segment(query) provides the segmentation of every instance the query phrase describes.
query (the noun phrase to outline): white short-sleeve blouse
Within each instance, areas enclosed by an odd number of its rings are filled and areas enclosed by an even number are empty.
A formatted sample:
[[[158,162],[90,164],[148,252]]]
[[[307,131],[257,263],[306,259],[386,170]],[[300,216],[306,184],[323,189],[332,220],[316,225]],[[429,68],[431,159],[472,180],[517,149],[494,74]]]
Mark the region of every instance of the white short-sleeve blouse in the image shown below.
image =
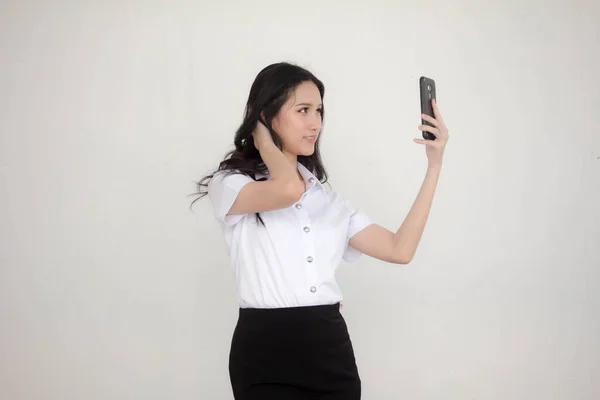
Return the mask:
[[[208,193],[216,219],[220,222],[229,253],[236,282],[239,306],[243,308],[275,308],[340,303],[343,298],[335,278],[335,272],[342,259],[348,262],[356,260],[362,253],[348,245],[348,239],[372,223],[368,216],[353,207],[338,194],[325,188],[309,170],[298,162],[298,169],[306,183],[306,190],[299,201],[289,207],[260,213],[264,226],[260,222],[255,214],[227,215],[242,187],[254,179],[242,174],[217,173],[209,183]]]

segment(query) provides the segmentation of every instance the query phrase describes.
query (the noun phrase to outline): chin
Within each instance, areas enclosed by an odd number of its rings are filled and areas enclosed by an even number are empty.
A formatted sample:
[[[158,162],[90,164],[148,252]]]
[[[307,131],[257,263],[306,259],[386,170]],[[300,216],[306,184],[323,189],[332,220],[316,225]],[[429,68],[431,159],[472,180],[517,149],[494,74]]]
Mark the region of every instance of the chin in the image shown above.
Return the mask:
[[[313,148],[309,149],[303,149],[297,153],[299,154],[298,155],[306,156],[310,156],[314,154],[315,150],[314,146]]]

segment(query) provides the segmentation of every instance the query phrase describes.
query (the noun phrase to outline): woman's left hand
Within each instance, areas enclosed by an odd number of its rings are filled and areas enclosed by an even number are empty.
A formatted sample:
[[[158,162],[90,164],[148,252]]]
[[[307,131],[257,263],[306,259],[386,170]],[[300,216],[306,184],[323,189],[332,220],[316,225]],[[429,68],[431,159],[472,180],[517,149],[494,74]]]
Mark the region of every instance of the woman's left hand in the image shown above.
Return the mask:
[[[426,121],[430,122],[433,126],[425,125],[419,125],[419,130],[429,132],[435,136],[436,140],[428,140],[417,138],[414,139],[415,142],[426,146],[426,153],[430,167],[437,167],[441,166],[446,145],[449,137],[448,130],[444,122],[435,100],[432,100],[432,106],[435,118],[424,114],[422,114],[422,118]]]

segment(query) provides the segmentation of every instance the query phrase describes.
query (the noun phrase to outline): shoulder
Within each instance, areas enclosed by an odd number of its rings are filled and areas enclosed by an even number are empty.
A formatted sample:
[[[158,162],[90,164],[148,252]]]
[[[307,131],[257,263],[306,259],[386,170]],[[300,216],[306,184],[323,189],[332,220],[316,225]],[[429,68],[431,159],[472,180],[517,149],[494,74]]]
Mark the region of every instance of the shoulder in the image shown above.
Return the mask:
[[[248,175],[236,171],[230,170],[223,170],[215,172],[213,176],[208,183],[208,189],[209,193],[218,190],[226,188],[237,188],[239,189],[246,183],[254,181],[255,180]]]
[[[254,181],[254,179],[247,175],[236,171],[228,170],[217,171],[213,176],[208,183],[207,188],[208,196],[214,204],[223,202],[228,203],[232,201],[246,184]]]
[[[242,188],[247,184],[255,181],[251,176],[234,171],[228,170],[226,171],[219,171],[215,173],[208,183],[207,192],[217,220],[223,222],[227,225],[234,225],[244,216],[240,215],[235,216],[227,215],[235,201]]]

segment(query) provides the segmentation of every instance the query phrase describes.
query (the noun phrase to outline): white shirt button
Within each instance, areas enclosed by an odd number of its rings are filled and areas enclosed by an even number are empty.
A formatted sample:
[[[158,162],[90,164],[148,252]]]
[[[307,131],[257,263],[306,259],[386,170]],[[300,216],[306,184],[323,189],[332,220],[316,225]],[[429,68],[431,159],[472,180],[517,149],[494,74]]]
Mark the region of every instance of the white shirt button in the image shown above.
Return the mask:
[[[310,228],[307,226],[306,225],[303,229],[305,233],[306,231],[306,233],[310,232]]]
[[[312,177],[310,178],[309,179],[309,183],[312,183],[310,184],[314,183],[315,179]]]
[[[301,209],[302,207],[303,206],[299,203],[298,202],[295,206],[296,209]]]
[[[314,293],[317,291],[317,288],[314,286],[311,286],[310,290],[313,294]]]
[[[313,257],[309,256],[308,256],[306,260],[308,261],[306,262],[312,263],[313,261]]]

